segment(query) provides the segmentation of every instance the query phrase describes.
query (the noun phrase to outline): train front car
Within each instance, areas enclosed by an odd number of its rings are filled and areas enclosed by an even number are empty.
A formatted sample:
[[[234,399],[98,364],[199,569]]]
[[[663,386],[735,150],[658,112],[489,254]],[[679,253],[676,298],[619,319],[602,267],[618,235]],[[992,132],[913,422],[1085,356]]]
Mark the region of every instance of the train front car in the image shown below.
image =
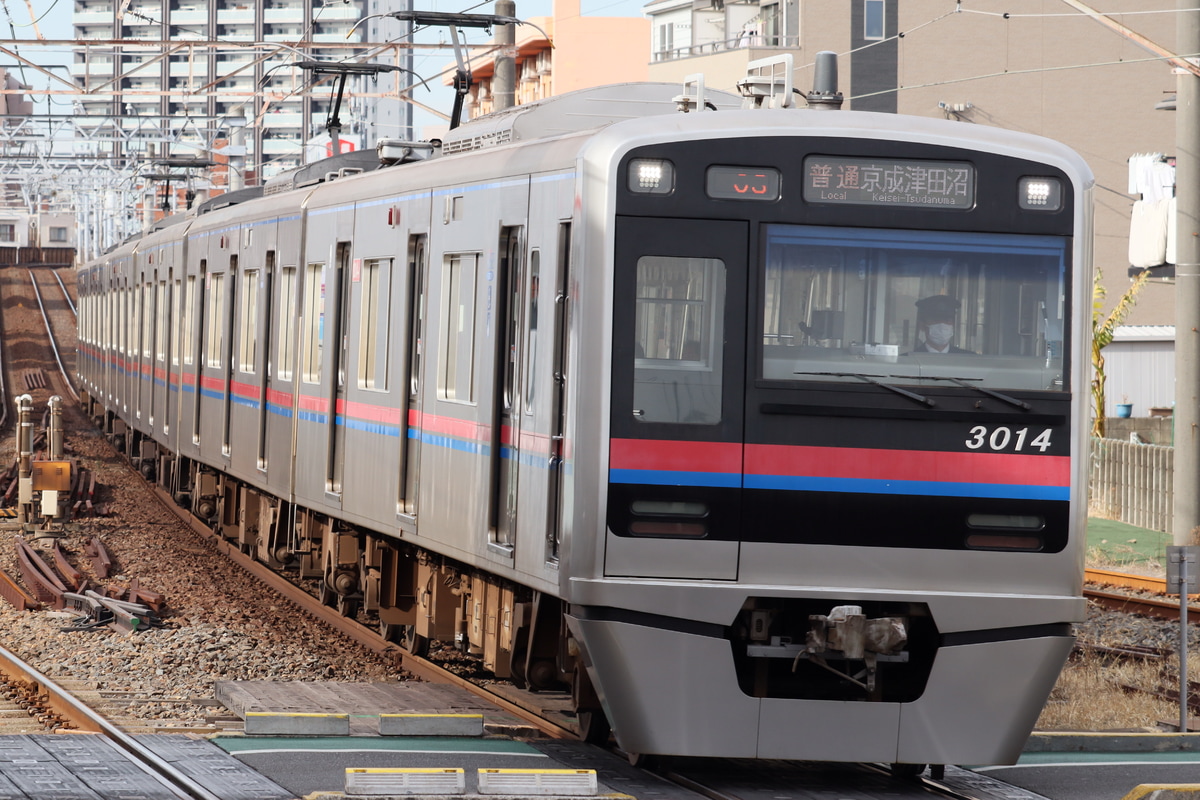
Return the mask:
[[[569,623],[621,746],[630,753],[886,762],[899,765],[1014,762],[1072,646],[1071,623],[1083,619],[1084,434],[1090,297],[1091,173],[1077,154],[1046,139],[953,122],[849,112],[771,110],[698,113],[622,123],[598,135],[583,159],[582,203],[590,239],[581,243],[582,262],[611,264],[611,275],[582,269],[577,279],[580,362],[612,363],[608,391],[576,398],[581,416],[606,420],[594,433],[576,424],[575,453],[600,452],[596,466],[574,459]],[[581,499],[593,484],[603,499],[595,510]],[[583,528],[601,535],[585,547]]]

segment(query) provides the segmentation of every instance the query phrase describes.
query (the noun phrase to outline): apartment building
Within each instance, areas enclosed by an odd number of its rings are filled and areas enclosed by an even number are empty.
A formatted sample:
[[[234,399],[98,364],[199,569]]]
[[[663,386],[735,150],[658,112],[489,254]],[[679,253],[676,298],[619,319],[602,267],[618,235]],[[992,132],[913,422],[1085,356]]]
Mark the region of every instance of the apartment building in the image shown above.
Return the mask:
[[[588,16],[581,15],[580,0],[554,0],[551,15],[532,17],[516,30],[515,41],[516,83],[514,101],[518,105],[580,89],[601,85],[647,80],[647,56],[645,42],[650,23],[645,18]],[[474,118],[493,111],[493,85],[496,52],[490,51],[470,60],[472,84],[464,106],[464,119]],[[443,79],[444,85],[453,85],[453,69]]]
[[[977,0],[962,4],[934,0],[652,0],[644,9],[651,22],[649,79],[681,82],[686,75],[704,73],[707,87],[733,90],[751,61],[790,52],[795,58],[795,87],[804,92],[811,88],[813,56],[822,50],[839,53],[839,88],[846,98],[844,108],[937,117],[1040,134],[1069,144],[1087,160],[1096,174],[1095,263],[1102,272],[1110,304],[1129,286],[1129,234],[1133,205],[1140,195],[1130,191],[1129,158],[1140,153],[1174,154],[1175,114],[1155,108],[1176,89],[1171,65],[1134,40],[1138,37],[1172,51],[1176,37],[1176,4],[1171,0],[1142,0],[1135,4],[1101,4],[1092,0]],[[1127,322],[1138,325],[1171,325],[1174,320],[1173,286],[1159,278],[1145,288]],[[1086,13],[1116,5],[1133,13]]]
[[[261,179],[302,162],[305,143],[324,132],[335,97],[335,79],[326,76],[314,87],[312,74],[291,65],[301,60],[361,60],[362,47],[351,51],[345,44],[387,42],[404,35],[407,23],[374,15],[411,7],[411,0],[75,0],[73,24],[77,40],[98,43],[77,50],[71,70],[76,83],[93,94],[83,96],[76,111],[89,115],[120,117],[126,130],[139,132],[125,147],[141,157],[206,157],[210,154],[196,151],[202,140],[244,134],[250,180]],[[377,137],[411,136],[411,107],[394,98],[370,98],[409,82],[394,71],[377,78],[352,77],[339,110],[343,138],[354,148],[371,147]],[[185,128],[192,147],[178,143],[168,149],[151,134],[158,123],[176,132]],[[366,60],[395,64],[394,52],[384,51]]]

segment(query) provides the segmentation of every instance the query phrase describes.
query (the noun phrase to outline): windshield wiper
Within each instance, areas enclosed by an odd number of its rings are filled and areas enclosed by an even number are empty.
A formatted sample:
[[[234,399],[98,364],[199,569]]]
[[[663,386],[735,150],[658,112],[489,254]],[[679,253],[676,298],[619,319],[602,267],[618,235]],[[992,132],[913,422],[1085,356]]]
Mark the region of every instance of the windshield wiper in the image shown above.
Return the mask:
[[[794,372],[798,375],[812,375],[855,378],[884,388],[930,407],[936,406],[936,402],[929,398],[877,379],[884,376],[876,376],[859,373],[829,372]]]
[[[1031,405],[1019,399],[988,389],[984,387],[972,384],[961,378],[950,376],[921,376],[921,379],[948,381],[963,387],[975,390],[989,396],[1024,410],[1032,410]],[[970,380],[982,380],[982,378],[974,378]],[[901,377],[899,376],[889,376],[892,377]]]

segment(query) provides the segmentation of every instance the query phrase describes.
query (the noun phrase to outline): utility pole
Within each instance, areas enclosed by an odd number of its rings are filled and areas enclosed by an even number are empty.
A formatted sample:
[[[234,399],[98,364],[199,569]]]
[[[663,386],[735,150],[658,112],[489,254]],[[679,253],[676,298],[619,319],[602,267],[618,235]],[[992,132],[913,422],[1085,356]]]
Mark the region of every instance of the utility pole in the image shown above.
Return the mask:
[[[1189,545],[1198,541],[1194,532],[1200,525],[1200,77],[1177,67],[1176,132],[1176,321],[1175,364],[1176,378],[1175,426],[1173,541],[1175,545]],[[1177,48],[1179,56],[1195,63],[1200,50],[1200,13],[1195,12],[1195,0],[1177,0]]]
[[[515,106],[516,69],[515,58],[516,54],[515,41],[516,24],[499,24],[496,29],[496,42],[498,49],[494,64],[493,97],[493,111],[500,111]],[[515,0],[496,0],[495,13],[500,16],[516,17]]]

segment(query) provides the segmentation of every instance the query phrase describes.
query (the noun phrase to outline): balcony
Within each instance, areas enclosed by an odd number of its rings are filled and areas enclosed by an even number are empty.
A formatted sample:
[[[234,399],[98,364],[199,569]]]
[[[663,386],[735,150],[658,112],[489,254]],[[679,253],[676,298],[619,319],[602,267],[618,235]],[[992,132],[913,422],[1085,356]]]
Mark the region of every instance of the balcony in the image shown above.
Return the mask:
[[[171,12],[169,19],[170,25],[181,26],[202,27],[207,26],[209,19],[207,10],[193,10],[185,11],[177,10]]]
[[[261,127],[265,130],[300,130],[302,123],[302,114],[296,112],[280,111],[278,112],[269,112],[262,117]]]
[[[254,10],[250,8],[237,8],[235,9],[222,9],[217,11],[217,22],[221,25],[253,25],[255,18]]]
[[[202,57],[190,63],[186,61],[172,61],[170,64],[169,75],[174,78],[181,78],[194,77],[199,80],[206,80],[209,73],[209,68],[206,60]]]
[[[98,24],[103,24],[111,26],[113,22],[113,10],[110,6],[109,8],[89,8],[85,10],[77,11],[72,15],[72,21],[75,26]]]
[[[264,10],[263,15],[264,22],[268,24],[296,24],[298,25],[303,23],[303,9],[296,7],[288,8],[268,8]]]
[[[80,78],[87,77],[99,79],[104,79],[111,78],[114,73],[112,59],[107,60],[93,60],[89,62],[78,62],[70,64],[70,74],[74,77]]]

